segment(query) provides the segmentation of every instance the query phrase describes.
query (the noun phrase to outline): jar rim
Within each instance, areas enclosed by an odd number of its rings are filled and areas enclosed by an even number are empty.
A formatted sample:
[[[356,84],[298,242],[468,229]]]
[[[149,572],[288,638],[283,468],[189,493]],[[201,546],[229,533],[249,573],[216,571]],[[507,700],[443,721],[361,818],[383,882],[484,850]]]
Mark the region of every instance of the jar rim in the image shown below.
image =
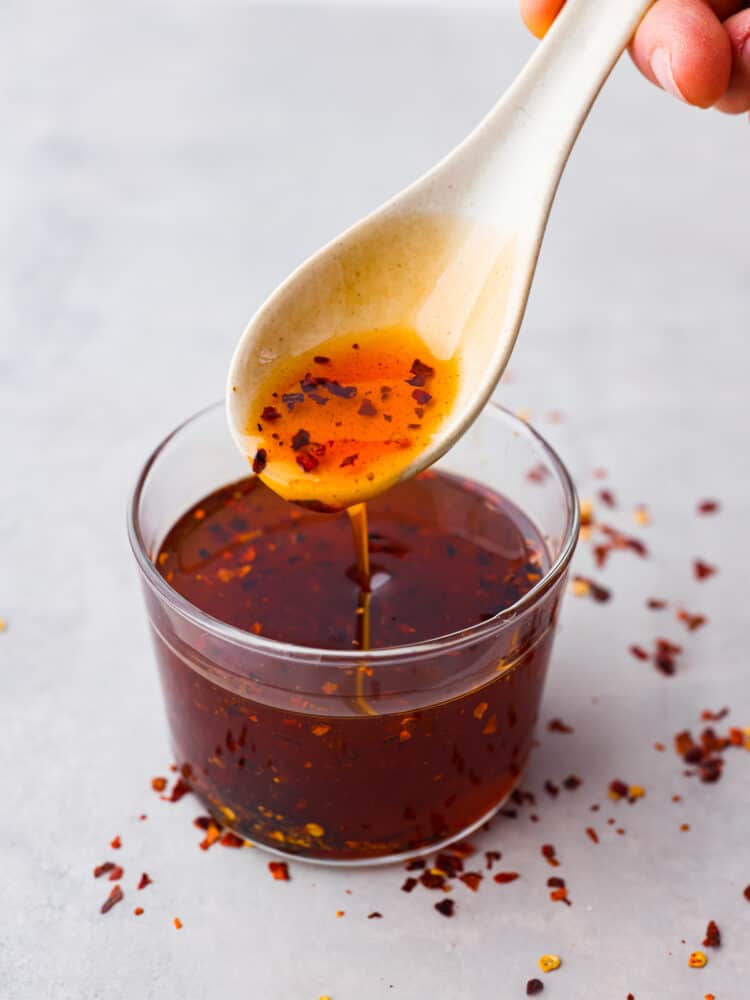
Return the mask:
[[[207,614],[173,589],[156,569],[142,534],[139,518],[140,501],[151,470],[162,453],[187,426],[223,406],[223,401],[209,404],[180,423],[157,446],[148,457],[138,477],[127,507],[127,526],[129,542],[141,574],[151,590],[177,614],[222,640],[247,649],[308,664],[317,663],[333,666],[337,663],[350,668],[354,658],[360,664],[391,662],[407,658],[412,659],[452,651],[482,639],[501,629],[537,604],[565,573],[578,540],[580,517],[578,495],[568,470],[556,452],[541,434],[510,410],[491,400],[484,410],[512,427],[513,433],[526,435],[541,448],[553,469],[565,501],[567,512],[567,524],[558,555],[538,582],[518,600],[489,619],[445,635],[408,644],[363,651],[319,648],[295,644],[250,633]]]

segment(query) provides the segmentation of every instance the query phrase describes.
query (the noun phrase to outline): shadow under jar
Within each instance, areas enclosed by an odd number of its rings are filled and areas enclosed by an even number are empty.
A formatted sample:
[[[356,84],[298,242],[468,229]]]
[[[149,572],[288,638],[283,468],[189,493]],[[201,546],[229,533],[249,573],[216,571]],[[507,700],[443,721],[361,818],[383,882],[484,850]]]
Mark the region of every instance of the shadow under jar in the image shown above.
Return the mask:
[[[129,512],[130,539],[140,569],[176,759],[190,785],[218,821],[264,847],[311,861],[346,864],[385,862],[433,850],[471,833],[499,808],[517,783],[529,755],[566,574],[578,533],[578,504],[568,472],[548,445],[522,421],[491,403],[466,435],[422,480],[400,486],[369,503],[374,569],[373,646],[382,632],[382,648],[356,650],[344,624],[323,633],[312,617],[320,603],[298,589],[321,579],[295,568],[283,545],[296,529],[312,566],[328,565],[331,616],[340,602],[354,548],[340,567],[322,555],[342,551],[340,532],[350,532],[345,516],[304,513],[276,499],[254,481],[230,439],[221,405],[209,407],[180,426],[150,457],[137,484]],[[224,559],[216,572],[230,596],[244,592],[234,575],[253,576],[254,600],[271,606],[268,620],[239,628],[237,615],[206,596],[218,578],[195,571],[201,559],[212,565]],[[487,612],[481,563],[507,550],[513,533],[515,560]],[[422,584],[396,590],[404,544],[429,529],[422,551]],[[477,551],[478,576],[470,578],[438,554]],[[408,645],[398,643],[389,621],[419,621]],[[457,606],[472,607],[474,625],[456,629],[450,619]],[[178,559],[166,541],[181,540],[181,556],[191,547],[192,560]],[[235,546],[251,549],[252,568],[246,569]],[[314,519],[303,536],[295,519]],[[213,526],[217,547],[206,541]]]

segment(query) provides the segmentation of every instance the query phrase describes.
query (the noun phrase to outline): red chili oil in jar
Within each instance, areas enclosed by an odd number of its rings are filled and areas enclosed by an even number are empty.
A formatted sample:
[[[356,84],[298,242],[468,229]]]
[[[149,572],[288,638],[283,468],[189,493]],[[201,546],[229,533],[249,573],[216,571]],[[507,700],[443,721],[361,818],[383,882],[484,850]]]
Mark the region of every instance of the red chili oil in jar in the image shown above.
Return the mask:
[[[358,656],[361,591],[347,514],[323,515],[288,505],[254,477],[226,486],[198,502],[170,530],[155,561],[161,575],[188,602],[214,618],[262,638],[255,647],[238,643],[229,663],[225,639],[220,657],[210,632],[167,613],[152,596],[148,598],[175,753],[196,792],[219,820],[253,841],[303,857],[335,861],[389,858],[457,838],[488,816],[515,787],[529,752],[547,665],[562,581],[500,629],[489,624],[457,642],[396,649],[480,625],[519,601],[544,575],[550,562],[544,542],[530,521],[509,500],[470,481],[434,470],[399,485],[368,503],[371,570],[369,602],[371,649],[390,651],[386,658]],[[314,650],[350,650],[351,658],[328,659]],[[309,648],[300,651],[262,642],[266,638]]]

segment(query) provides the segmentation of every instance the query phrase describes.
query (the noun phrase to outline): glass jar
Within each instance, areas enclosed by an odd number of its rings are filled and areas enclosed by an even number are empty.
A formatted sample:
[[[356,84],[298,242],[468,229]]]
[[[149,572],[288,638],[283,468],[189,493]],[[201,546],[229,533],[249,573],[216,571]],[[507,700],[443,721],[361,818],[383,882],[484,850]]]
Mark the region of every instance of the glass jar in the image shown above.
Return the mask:
[[[249,473],[230,437],[222,405],[217,404],[193,416],[165,439],[147,461],[133,494],[128,517],[130,541],[140,570],[176,761],[189,784],[218,821],[260,846],[302,859],[333,864],[391,862],[441,848],[480,827],[502,804],[519,781],[530,750],[567,571],[579,532],[578,504],[571,478],[552,448],[523,421],[493,403],[436,467],[472,479],[507,498],[534,524],[548,549],[548,570],[526,595],[491,619],[445,637],[371,651],[322,650],[285,643],[239,630],[204,613],[171,588],[153,565],[160,544],[176,520],[199,499]]]

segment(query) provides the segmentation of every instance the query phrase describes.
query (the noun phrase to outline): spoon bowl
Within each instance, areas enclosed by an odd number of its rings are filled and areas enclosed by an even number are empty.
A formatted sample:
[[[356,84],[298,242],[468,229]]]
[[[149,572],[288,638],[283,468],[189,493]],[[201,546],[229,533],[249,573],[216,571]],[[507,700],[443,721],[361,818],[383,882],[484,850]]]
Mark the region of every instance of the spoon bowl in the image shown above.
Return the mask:
[[[270,484],[289,499],[300,499],[305,491],[338,508],[362,501],[429,466],[455,443],[484,407],[507,364],[520,327],[550,208],[567,158],[596,95],[653,0],[568,0],[551,30],[502,99],[467,139],[426,175],[308,259],[270,297],[256,313],[241,338],[231,363],[227,388],[227,413],[232,434],[242,453],[251,458],[260,444],[259,427],[249,416],[276,370],[338,335],[406,327],[414,330],[437,360],[457,360],[458,386],[449,410],[429,438],[377,477],[352,479],[350,487],[326,498],[324,475]]]

